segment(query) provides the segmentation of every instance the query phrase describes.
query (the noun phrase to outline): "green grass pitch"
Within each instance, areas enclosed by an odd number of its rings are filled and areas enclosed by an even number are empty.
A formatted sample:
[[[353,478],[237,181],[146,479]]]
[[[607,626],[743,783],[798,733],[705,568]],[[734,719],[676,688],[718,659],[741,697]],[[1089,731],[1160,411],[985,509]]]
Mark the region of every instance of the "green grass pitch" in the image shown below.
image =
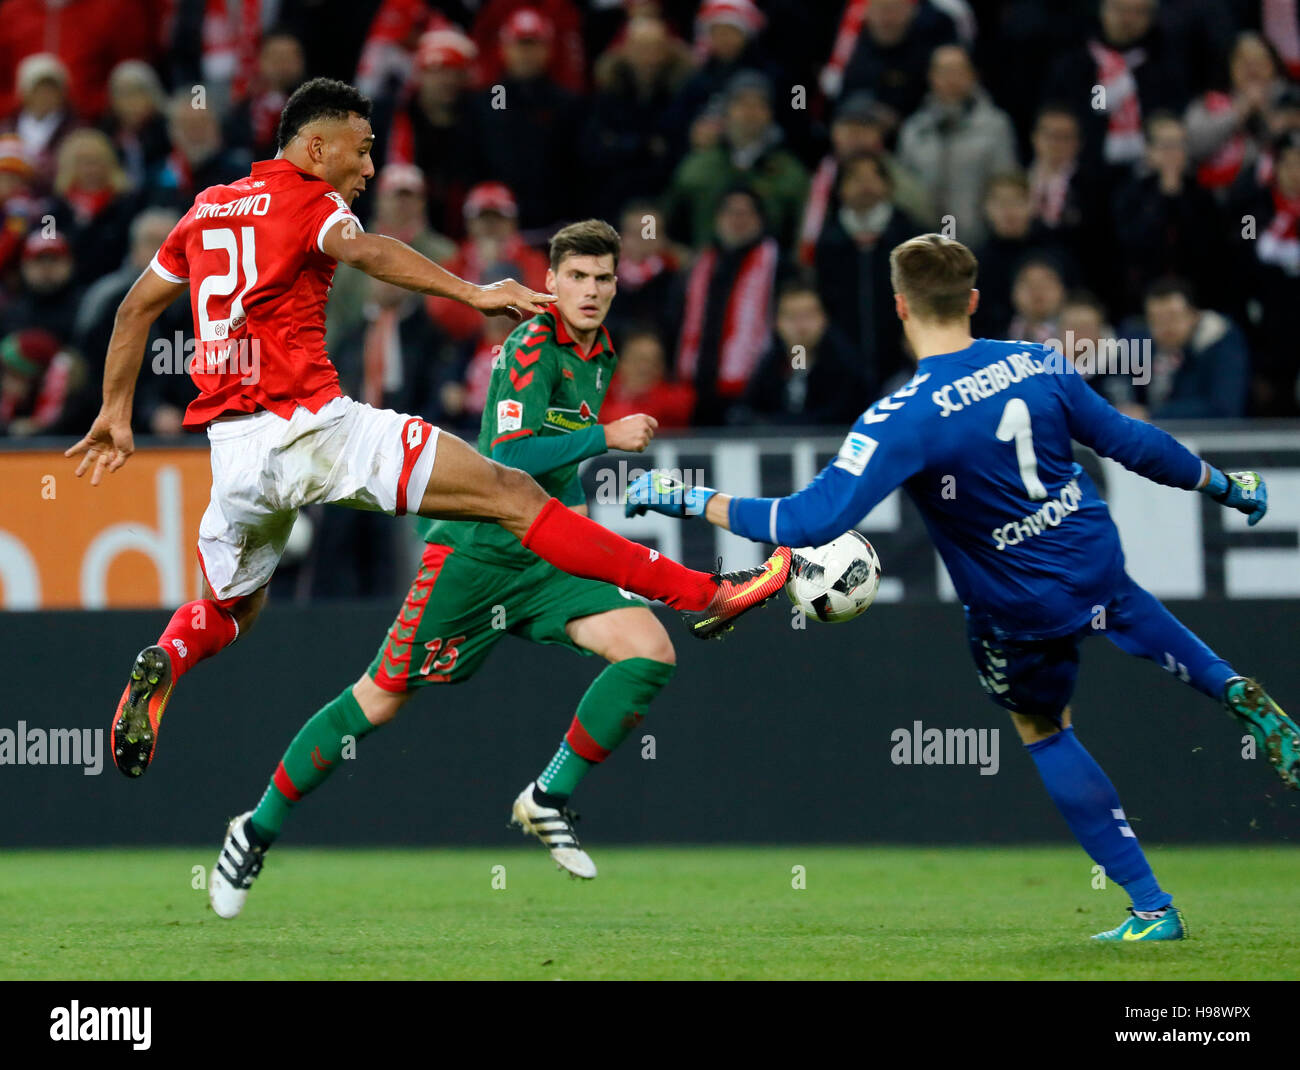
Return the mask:
[[[311,850],[282,846],[272,852],[240,919],[224,922],[208,910],[206,891],[195,889],[194,867],[210,867],[218,845],[198,849],[9,851],[0,854],[0,979],[366,979],[389,978],[608,979],[626,978],[885,979],[1271,979],[1297,976],[1300,942],[1291,911],[1299,853],[1291,848],[1154,848],[1149,857],[1186,916],[1193,939],[1180,944],[1095,945],[1087,937],[1122,920],[1127,900],[1119,888],[1092,889],[1089,860],[1074,848],[717,847],[592,849],[602,875],[591,883],[562,876],[539,847],[421,850]]]

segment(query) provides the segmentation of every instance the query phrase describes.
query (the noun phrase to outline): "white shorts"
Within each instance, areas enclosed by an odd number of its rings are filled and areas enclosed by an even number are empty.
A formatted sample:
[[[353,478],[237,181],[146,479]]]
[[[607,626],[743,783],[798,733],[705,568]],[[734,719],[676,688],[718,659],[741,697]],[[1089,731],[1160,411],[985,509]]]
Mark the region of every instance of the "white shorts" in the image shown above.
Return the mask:
[[[218,600],[224,602],[254,592],[270,579],[284,550],[299,509],[308,504],[329,503],[398,515],[419,507],[436,457],[438,429],[420,418],[372,407],[343,396],[330,400],[315,414],[300,406],[288,421],[266,410],[213,423],[207,428],[211,446],[212,485],[210,501],[200,523],[198,546],[200,566]]]

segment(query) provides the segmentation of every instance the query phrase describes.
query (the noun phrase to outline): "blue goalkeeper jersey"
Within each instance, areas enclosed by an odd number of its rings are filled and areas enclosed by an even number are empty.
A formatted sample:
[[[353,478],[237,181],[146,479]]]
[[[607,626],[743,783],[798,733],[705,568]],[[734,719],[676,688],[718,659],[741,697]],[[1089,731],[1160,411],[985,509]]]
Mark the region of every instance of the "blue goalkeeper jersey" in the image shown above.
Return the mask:
[[[745,537],[793,546],[819,545],[850,529],[900,484],[917,506],[976,630],[1005,639],[1041,639],[1065,635],[1084,627],[1098,606],[1105,605],[1123,575],[1124,560],[1119,537],[1104,500],[1072,455],[1072,439],[1158,483],[1192,490],[1203,481],[1204,463],[1164,431],[1118,413],[1055,351],[1033,343],[977,339],[965,350],[921,359],[915,377],[898,391],[874,403],[857,419],[833,461],[805,488],[785,498],[733,499],[730,509],[730,529]]]

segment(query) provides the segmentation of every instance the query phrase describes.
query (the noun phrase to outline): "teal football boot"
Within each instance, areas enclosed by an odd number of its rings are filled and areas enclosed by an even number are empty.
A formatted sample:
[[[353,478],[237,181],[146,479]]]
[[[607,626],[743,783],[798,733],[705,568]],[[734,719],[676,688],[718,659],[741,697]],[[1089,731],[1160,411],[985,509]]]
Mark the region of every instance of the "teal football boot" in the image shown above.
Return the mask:
[[[1229,713],[1245,727],[1284,783],[1290,790],[1300,790],[1300,732],[1296,725],[1270,697],[1255,680],[1236,676],[1225,685],[1224,703]]]
[[[1130,910],[1130,917],[1115,929],[1093,935],[1091,939],[1107,942],[1163,941],[1187,939],[1188,935],[1181,912],[1171,905],[1161,918],[1152,920],[1139,918]]]

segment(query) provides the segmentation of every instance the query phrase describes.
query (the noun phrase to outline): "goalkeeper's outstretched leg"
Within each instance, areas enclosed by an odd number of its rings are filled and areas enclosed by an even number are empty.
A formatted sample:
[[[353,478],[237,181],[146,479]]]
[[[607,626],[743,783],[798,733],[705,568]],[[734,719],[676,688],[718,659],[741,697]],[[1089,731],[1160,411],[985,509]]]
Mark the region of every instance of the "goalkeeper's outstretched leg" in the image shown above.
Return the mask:
[[[1260,754],[1267,759],[1287,788],[1300,791],[1300,729],[1258,682],[1239,673],[1173,615],[1159,600],[1126,576],[1126,582],[1107,609],[1104,632],[1122,651],[1150,659],[1197,690],[1222,703],[1228,712],[1254,740]]]

